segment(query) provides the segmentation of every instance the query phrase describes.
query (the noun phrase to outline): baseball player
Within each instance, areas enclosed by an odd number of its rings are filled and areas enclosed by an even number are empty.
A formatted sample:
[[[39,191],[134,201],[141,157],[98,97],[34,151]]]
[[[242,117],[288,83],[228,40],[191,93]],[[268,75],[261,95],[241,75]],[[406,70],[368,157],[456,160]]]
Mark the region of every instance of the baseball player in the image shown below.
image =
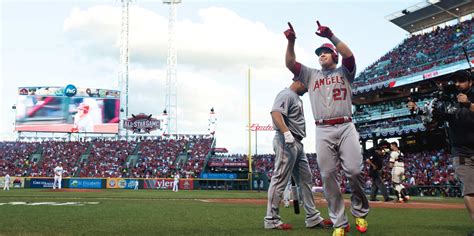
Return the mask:
[[[138,190],[139,186],[139,181],[137,180],[135,180],[134,190]]]
[[[320,216],[320,212],[316,209],[314,200],[311,192],[312,180],[312,176],[307,158],[301,141],[306,136],[305,124],[302,100],[298,97],[306,93],[307,89],[301,81],[294,81],[289,88],[282,90],[276,97],[272,109],[271,114],[273,122],[273,126],[276,131],[273,141],[273,147],[276,155],[275,157],[274,170],[268,191],[267,211],[264,220],[264,228],[286,230],[291,229],[293,225],[283,223],[279,214],[279,205],[282,199],[283,191],[288,184],[292,175],[296,183],[300,187],[305,213],[305,223],[307,228],[328,228],[333,224]]]
[[[89,114],[90,107],[88,104],[82,103],[81,103],[78,108],[77,112],[74,117],[74,122],[73,127],[70,132],[93,132],[94,128],[94,123],[92,118]]]
[[[10,180],[10,175],[7,173],[4,178],[4,186],[3,190],[5,191],[5,190],[9,191],[10,189],[10,184],[11,178]]]
[[[352,206],[351,213],[355,217],[356,227],[362,233],[366,233],[368,224],[365,218],[369,212],[369,204],[364,192],[365,182],[361,173],[363,166],[361,149],[359,143],[359,135],[352,121],[352,93],[351,85],[354,79],[356,70],[355,60],[352,52],[346,44],[336,37],[328,27],[322,25],[317,21],[318,28],[315,34],[330,40],[332,44],[326,43],[315,50],[322,68],[321,70],[310,68],[296,61],[296,57],[294,49],[296,35],[292,25],[288,22],[289,28],[284,33],[288,41],[285,60],[287,68],[293,73],[296,79],[304,83],[308,90],[316,127],[316,143],[317,161],[323,182],[324,194],[328,204],[330,218],[334,223],[334,230],[333,235],[344,235],[350,228],[347,216],[344,211],[344,203],[337,179],[337,166],[339,162],[349,181],[352,192]],[[342,65],[337,67],[339,52],[342,56]]]
[[[391,153],[390,154],[390,166],[392,169],[391,173],[393,186],[396,193],[397,199],[400,203],[402,203],[409,200],[409,196],[405,188],[402,183],[404,179],[404,173],[405,171],[404,166],[403,153],[399,150],[398,145],[395,141],[390,144]]]
[[[61,189],[62,175],[64,171],[63,167],[62,166],[62,162],[59,162],[58,167],[57,165],[54,169],[54,176],[53,189],[56,189],[56,186],[59,189]]]
[[[180,177],[178,173],[176,173],[174,177],[173,187],[173,191],[176,192],[178,192],[179,184],[179,179]]]

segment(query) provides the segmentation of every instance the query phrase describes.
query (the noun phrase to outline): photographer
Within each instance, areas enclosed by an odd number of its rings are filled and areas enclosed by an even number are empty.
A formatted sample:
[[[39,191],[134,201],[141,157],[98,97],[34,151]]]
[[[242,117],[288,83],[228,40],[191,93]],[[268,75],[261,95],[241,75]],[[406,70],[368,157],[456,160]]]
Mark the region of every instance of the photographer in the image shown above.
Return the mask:
[[[408,102],[408,108],[418,114],[422,116],[426,115],[431,109],[432,115],[431,124],[425,123],[426,127],[435,124],[440,126],[447,122],[448,137],[450,141],[451,151],[456,174],[463,184],[463,191],[464,201],[472,220],[474,220],[474,104],[470,101],[474,101],[474,92],[472,86],[472,77],[471,73],[465,70],[458,70],[450,78],[455,84],[457,91],[457,96],[452,96],[448,102],[440,99],[436,102],[429,103],[431,107],[423,109],[419,109],[413,101]]]

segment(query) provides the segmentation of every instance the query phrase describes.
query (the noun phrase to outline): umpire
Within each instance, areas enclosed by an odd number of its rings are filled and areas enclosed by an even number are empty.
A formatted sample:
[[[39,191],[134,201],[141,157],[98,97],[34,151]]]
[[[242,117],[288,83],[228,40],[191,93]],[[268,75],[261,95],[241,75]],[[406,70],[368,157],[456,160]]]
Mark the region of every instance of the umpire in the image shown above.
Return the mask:
[[[384,201],[390,201],[394,199],[389,197],[386,187],[383,182],[381,177],[382,177],[383,160],[386,155],[384,149],[388,149],[388,143],[384,139],[375,147],[372,154],[366,161],[369,165],[369,175],[372,179],[372,186],[370,198],[370,201],[380,201],[376,197],[378,190],[380,190],[384,198]]]
[[[474,103],[474,92],[472,86],[472,76],[471,72],[464,70],[459,70],[452,74],[451,79],[455,83],[458,94],[453,102],[457,104],[457,108],[454,114],[448,114],[445,116],[448,123],[448,131],[450,142],[452,156],[456,174],[463,184],[463,190],[464,202],[472,220],[474,220]],[[414,111],[418,109],[413,101],[408,103],[408,108]],[[438,121],[438,124],[442,124],[443,121]]]

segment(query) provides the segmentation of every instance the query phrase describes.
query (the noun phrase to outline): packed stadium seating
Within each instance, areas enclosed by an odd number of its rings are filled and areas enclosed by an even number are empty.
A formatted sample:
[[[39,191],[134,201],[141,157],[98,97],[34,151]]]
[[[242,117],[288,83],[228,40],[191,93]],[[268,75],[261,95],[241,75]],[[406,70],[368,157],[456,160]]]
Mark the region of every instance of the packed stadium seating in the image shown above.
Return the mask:
[[[77,169],[77,165],[80,157],[83,153],[85,153],[89,144],[88,142],[75,142],[53,141],[49,141],[41,143],[42,151],[42,160],[38,161],[31,161],[31,169],[29,173],[30,176],[43,176],[52,177],[54,176],[53,169],[61,162],[63,163],[63,167],[66,171],[62,176],[73,176]]]
[[[36,142],[0,142],[0,176],[8,173],[13,176],[34,176],[49,177],[53,176],[52,169],[62,160],[66,171],[64,176],[93,177],[124,177],[143,178],[170,177],[179,171],[181,177],[197,178],[202,171],[206,157],[210,154],[213,139],[208,137],[183,137],[178,139],[161,139],[137,141],[114,141],[96,140],[84,142],[46,141],[40,143]],[[443,150],[436,150],[416,153],[405,153],[406,185],[427,186],[454,186],[459,187],[460,183],[454,178],[454,168],[449,154]],[[273,173],[275,154],[262,154],[253,156],[253,166],[254,172],[263,173],[270,179]],[[307,154],[315,186],[322,186],[321,180],[316,159],[316,154]],[[213,162],[248,162],[247,155],[218,155],[209,160]],[[387,186],[391,186],[390,179],[390,168],[386,157],[383,173]],[[347,186],[347,179],[339,167],[338,177],[343,192]],[[135,152],[140,156],[133,166],[127,161],[127,157]],[[179,167],[177,161],[178,157],[186,153],[187,159]],[[451,188],[442,188],[445,195],[456,195]],[[369,189],[371,183],[366,170],[364,174]],[[39,154],[43,157],[38,160],[29,160],[35,154]],[[420,193],[433,194],[434,188],[430,188]],[[81,158],[85,154],[89,158]]]
[[[87,161],[81,162],[80,169],[79,177],[121,177],[123,173],[124,164],[129,154],[131,154],[135,148],[137,144],[135,141],[113,141],[97,140],[92,143],[90,154]]]
[[[179,172],[182,177],[198,177],[202,169],[204,161],[211,149],[212,138],[201,136],[189,136],[176,139],[158,139],[138,141],[117,141],[96,139],[91,141],[77,142],[53,141],[33,142],[0,142],[0,175],[2,176],[8,173],[13,176],[52,177],[54,168],[62,161],[65,171],[63,176],[90,177],[99,177],[103,178],[114,177],[133,177],[137,178],[170,177]],[[185,158],[179,167],[175,166],[178,155],[183,153]],[[136,154],[139,158],[133,166],[128,159],[132,154]],[[34,154],[38,157],[33,158]]]
[[[461,183],[454,178],[454,168],[449,154],[444,150],[435,150],[433,151],[427,151],[416,153],[406,153],[405,158],[405,165],[406,187],[417,186],[430,186],[432,187],[426,190],[425,195],[430,194],[434,194],[436,187],[432,186],[446,186],[459,187]],[[255,170],[261,173],[266,173],[270,179],[271,178],[275,156],[270,154],[264,155],[257,155],[253,157]],[[316,159],[317,157],[315,153],[307,154],[309,163],[313,176],[313,180],[316,186],[322,186],[322,183]],[[391,170],[388,163],[388,156],[384,161],[383,178],[387,186],[391,188]],[[346,190],[348,186],[346,177],[341,170],[340,165],[338,168],[338,180],[342,191]],[[368,192],[371,186],[370,178],[368,175],[368,165],[363,173],[367,184],[366,188]],[[449,195],[452,190],[447,188],[441,188],[446,191],[442,192],[441,194]],[[412,176],[414,180],[414,184],[410,184],[409,180]]]
[[[444,28],[438,28],[429,33],[414,35],[406,39],[399,45],[384,55],[371,65],[361,72],[354,82],[354,87],[368,86],[392,79],[415,74],[439,66],[457,62],[465,59],[461,49],[461,45],[465,45],[470,56],[474,56],[474,49],[473,20],[471,19],[452,26],[448,26]]]
[[[38,143],[22,142],[0,142],[0,172],[3,176],[7,173],[12,176],[23,176],[27,174],[29,163],[28,157],[38,150]]]

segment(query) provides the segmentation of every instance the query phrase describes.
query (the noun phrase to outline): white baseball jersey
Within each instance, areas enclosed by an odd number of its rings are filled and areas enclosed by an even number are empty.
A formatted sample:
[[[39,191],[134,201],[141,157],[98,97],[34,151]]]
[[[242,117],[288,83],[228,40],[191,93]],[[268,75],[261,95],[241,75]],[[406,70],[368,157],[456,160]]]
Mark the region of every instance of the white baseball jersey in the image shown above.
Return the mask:
[[[74,125],[78,128],[79,132],[93,132],[94,130],[94,123],[90,115],[85,115],[81,117],[80,118],[79,114],[76,114],[74,117]]]
[[[320,70],[307,67],[301,64],[301,68],[300,73],[297,79],[303,82],[308,89],[312,108],[313,115],[315,120],[338,118],[346,116],[351,118],[352,112],[352,95],[351,82],[354,79],[356,70],[355,65],[352,73],[343,65],[333,70]]]
[[[9,183],[10,181],[10,175],[8,174],[6,174],[4,178],[5,182],[5,183]]]
[[[64,171],[63,167],[59,166],[57,166],[56,168],[55,166],[54,172],[56,176],[62,176],[62,175]]]
[[[175,185],[177,183],[179,183],[179,178],[180,176],[179,175],[175,175],[174,177],[174,181]]]
[[[392,151],[390,154],[390,163],[394,163],[394,167],[404,167],[403,154],[399,151]]]

